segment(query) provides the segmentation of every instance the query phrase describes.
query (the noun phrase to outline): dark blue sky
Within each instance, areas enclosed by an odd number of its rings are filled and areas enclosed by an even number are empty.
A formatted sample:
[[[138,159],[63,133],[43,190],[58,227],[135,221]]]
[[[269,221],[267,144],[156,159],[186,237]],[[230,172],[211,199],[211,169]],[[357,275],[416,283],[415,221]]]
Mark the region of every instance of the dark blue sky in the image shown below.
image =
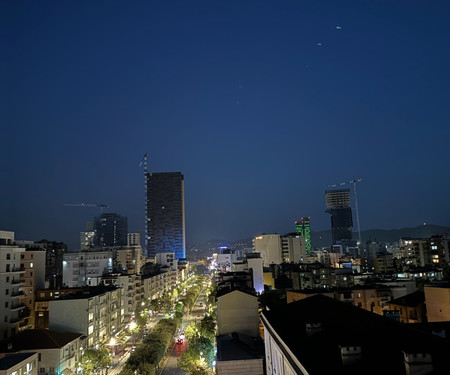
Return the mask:
[[[328,229],[330,225],[325,209],[323,191],[331,184],[362,177],[358,192],[362,229],[414,226],[424,222],[449,225],[450,53],[450,3],[446,1],[335,1],[212,1],[182,1],[13,1],[2,4],[2,34],[6,41],[2,89],[2,168],[0,229],[16,231],[16,238],[37,240],[43,238],[68,242],[72,250],[78,246],[79,231],[99,211],[93,208],[63,207],[65,203],[107,203],[111,211],[129,217],[129,232],[143,229],[144,178],[139,162],[148,151],[150,171],[181,171],[185,177],[186,225],[189,243],[214,238],[238,239],[263,233],[293,231],[293,221],[302,216],[312,216],[312,230]]]

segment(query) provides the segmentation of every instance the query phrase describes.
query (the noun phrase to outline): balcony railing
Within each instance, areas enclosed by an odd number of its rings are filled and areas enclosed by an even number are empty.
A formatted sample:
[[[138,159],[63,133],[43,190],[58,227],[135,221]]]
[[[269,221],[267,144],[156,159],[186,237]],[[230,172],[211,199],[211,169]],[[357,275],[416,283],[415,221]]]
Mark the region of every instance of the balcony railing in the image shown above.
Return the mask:
[[[6,269],[6,272],[25,272],[25,268],[23,267],[13,267],[9,269]]]
[[[26,294],[22,291],[19,291],[11,293],[12,298],[13,297],[17,297],[23,295],[24,295]]]
[[[26,307],[26,305],[21,303],[19,304],[17,304],[11,305],[11,310],[18,310]]]

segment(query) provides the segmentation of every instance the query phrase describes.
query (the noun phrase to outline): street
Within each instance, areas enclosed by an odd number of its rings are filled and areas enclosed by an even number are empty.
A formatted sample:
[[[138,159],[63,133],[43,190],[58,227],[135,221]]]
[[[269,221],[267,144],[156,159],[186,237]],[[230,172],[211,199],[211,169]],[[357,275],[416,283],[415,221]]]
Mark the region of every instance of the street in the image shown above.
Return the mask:
[[[175,343],[172,348],[170,354],[163,365],[160,375],[182,375],[186,373],[182,369],[178,368],[177,363],[186,349],[186,342],[184,339],[181,345]],[[202,290],[199,295],[191,312],[184,315],[180,328],[180,332],[184,332],[187,326],[192,322],[200,321],[204,317],[206,305],[204,291]],[[130,355],[131,347],[127,346],[125,354],[121,355],[116,355],[113,359],[113,365],[108,370],[107,375],[118,375],[125,365]],[[156,325],[158,321],[164,318],[164,314],[158,314],[157,316],[153,317],[147,325],[147,327],[150,331]],[[139,340],[135,345],[139,345]]]
[[[181,375],[186,373],[183,370],[177,367],[177,362],[186,349],[186,341],[183,341],[182,345],[175,344],[162,370],[161,375]],[[199,295],[191,312],[186,314],[183,319],[180,329],[183,333],[185,329],[191,322],[195,322],[203,319],[205,311],[205,297],[203,289]],[[199,306],[201,302],[202,306]]]

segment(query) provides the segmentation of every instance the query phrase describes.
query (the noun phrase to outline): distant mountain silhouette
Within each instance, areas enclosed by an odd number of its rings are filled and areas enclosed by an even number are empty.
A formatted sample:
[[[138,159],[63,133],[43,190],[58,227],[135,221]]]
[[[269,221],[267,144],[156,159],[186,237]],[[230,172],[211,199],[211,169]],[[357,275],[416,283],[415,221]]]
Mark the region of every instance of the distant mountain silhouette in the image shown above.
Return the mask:
[[[450,234],[450,227],[439,226],[431,224],[427,224],[411,228],[393,229],[389,230],[377,229],[373,229],[361,231],[361,237],[363,242],[370,240],[376,240],[382,243],[391,243],[398,242],[400,238],[408,237],[415,238],[428,238],[434,235],[446,234]],[[187,246],[189,249],[196,248],[200,254],[210,255],[223,245],[233,249],[241,250],[252,247],[252,237],[248,237],[237,241],[212,239],[200,244]],[[330,246],[332,241],[331,238],[331,230],[324,230],[326,231],[311,232],[312,242],[313,247],[317,248]],[[354,231],[353,236],[354,240],[358,238],[358,233]]]
[[[373,229],[361,231],[361,236],[362,242],[369,240],[376,240],[382,243],[391,243],[398,242],[400,238],[406,237],[417,238],[428,238],[434,235],[444,234],[446,233],[450,234],[450,227],[447,227],[430,224],[426,224],[411,228],[394,229],[390,230]],[[315,248],[330,246],[331,242],[331,230],[325,230],[327,231],[311,232],[311,240],[312,244]],[[353,236],[354,240],[358,238],[358,233],[354,231]]]

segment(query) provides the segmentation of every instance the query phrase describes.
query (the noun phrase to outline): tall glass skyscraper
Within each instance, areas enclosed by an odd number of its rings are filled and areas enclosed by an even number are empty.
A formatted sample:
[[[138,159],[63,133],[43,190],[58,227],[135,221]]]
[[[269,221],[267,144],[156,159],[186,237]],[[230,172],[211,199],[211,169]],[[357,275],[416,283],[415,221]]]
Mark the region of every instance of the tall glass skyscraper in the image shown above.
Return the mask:
[[[350,244],[352,240],[352,230],[353,226],[352,213],[350,202],[350,189],[337,189],[335,190],[329,190],[325,191],[326,208],[326,212],[331,215],[332,238],[333,244]]]
[[[147,173],[146,178],[147,198],[146,207],[146,249],[148,257],[155,257],[155,253],[170,252],[175,252],[175,259],[186,258],[185,231],[184,177],[180,172],[166,172],[164,173]]]

